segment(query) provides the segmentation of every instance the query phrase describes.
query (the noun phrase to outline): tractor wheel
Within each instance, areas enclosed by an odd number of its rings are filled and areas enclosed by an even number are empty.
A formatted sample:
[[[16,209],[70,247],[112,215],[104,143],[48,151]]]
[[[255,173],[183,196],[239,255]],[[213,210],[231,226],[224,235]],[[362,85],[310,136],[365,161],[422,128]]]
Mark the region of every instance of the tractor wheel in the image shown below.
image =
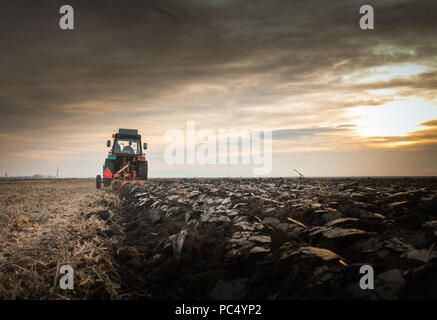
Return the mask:
[[[104,187],[108,187],[111,183],[112,179],[110,178],[103,178],[103,185]]]
[[[103,173],[108,167],[111,172],[111,174],[114,174],[114,161],[109,159],[106,159],[105,162],[103,169]]]
[[[96,188],[99,189],[101,188],[102,184],[102,180],[101,175],[97,175],[96,178]]]
[[[148,178],[148,163],[146,160],[144,163],[140,163],[138,167],[138,179],[143,180],[147,180]]]
[[[113,171],[115,171],[114,167],[115,165],[114,161],[109,159],[106,159],[103,168],[103,173],[105,173],[106,169],[108,169],[110,170],[112,175],[116,172]],[[103,185],[104,187],[108,187],[111,183],[112,182],[112,178],[103,178]]]

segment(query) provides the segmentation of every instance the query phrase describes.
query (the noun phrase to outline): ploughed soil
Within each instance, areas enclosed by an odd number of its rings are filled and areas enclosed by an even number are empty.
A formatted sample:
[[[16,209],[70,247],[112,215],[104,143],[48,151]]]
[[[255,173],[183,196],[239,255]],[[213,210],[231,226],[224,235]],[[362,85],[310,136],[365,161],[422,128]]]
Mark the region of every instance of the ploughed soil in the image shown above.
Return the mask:
[[[65,299],[397,299],[437,298],[437,178],[366,178],[318,179],[264,178],[260,179],[152,179],[143,186],[125,186],[122,191],[96,190],[94,180],[0,181],[0,242],[0,298]],[[74,290],[59,289],[59,268],[62,264],[74,267]],[[360,282],[375,289],[364,290],[360,288]]]

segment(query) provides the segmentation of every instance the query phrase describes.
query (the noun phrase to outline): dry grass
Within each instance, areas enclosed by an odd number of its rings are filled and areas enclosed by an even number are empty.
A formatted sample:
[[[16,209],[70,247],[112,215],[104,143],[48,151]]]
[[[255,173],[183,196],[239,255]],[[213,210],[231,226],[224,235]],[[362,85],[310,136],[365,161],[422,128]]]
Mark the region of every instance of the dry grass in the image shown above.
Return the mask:
[[[95,189],[94,180],[78,180],[40,181],[0,181],[0,240],[2,244],[0,248],[0,299],[62,299],[119,298],[120,279],[113,257],[117,249],[121,232],[112,218],[114,211],[119,207],[119,201],[116,195]],[[60,290],[58,268],[63,265],[71,265],[74,269],[75,290]]]

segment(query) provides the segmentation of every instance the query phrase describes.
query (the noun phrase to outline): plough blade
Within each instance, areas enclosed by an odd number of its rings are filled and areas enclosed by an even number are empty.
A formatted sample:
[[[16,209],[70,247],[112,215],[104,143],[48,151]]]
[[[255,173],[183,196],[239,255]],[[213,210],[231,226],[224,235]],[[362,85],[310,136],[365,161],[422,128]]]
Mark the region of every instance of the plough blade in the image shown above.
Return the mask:
[[[131,185],[145,185],[143,184],[147,181],[145,180],[113,180],[112,184],[113,190],[120,191],[121,191],[124,186],[128,184]]]

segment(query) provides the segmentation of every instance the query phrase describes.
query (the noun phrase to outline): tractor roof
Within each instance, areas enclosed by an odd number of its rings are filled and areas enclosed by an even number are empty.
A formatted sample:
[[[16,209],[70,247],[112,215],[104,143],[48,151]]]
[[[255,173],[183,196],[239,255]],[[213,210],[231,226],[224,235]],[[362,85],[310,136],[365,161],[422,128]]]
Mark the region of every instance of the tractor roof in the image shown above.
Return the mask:
[[[138,130],[136,129],[122,129],[120,128],[118,133],[120,134],[118,135],[129,136],[137,136],[138,134]]]
[[[132,138],[141,139],[141,135],[138,134],[138,130],[136,129],[119,129],[119,132],[115,134],[115,137],[118,138]]]

